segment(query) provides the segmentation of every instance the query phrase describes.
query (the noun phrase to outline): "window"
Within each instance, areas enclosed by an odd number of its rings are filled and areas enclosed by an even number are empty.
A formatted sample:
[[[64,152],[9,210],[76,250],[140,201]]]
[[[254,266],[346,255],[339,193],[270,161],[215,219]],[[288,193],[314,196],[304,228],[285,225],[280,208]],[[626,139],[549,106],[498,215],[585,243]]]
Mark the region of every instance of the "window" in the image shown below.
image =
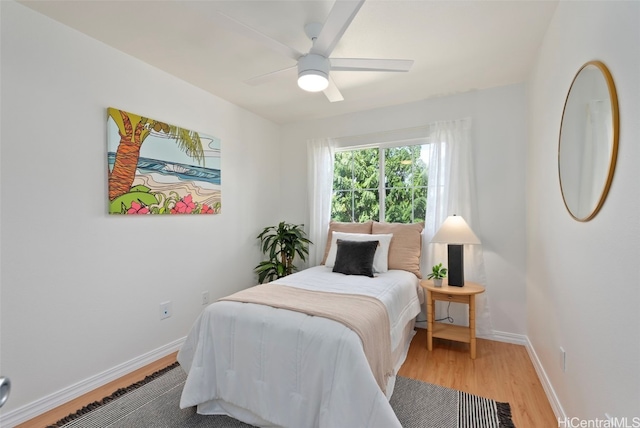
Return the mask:
[[[332,220],[361,222],[369,220],[408,223],[418,222],[425,220],[428,182],[428,164],[430,147],[429,143],[396,147],[378,147],[338,151],[335,156],[332,205]]]

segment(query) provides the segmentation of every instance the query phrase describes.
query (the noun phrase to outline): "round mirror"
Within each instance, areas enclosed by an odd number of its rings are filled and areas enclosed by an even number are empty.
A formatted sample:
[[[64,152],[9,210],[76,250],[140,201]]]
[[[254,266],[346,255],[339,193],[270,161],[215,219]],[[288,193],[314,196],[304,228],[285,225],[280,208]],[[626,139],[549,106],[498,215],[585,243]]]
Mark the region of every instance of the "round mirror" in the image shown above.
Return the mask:
[[[601,61],[592,61],[585,64],[574,77],[566,99],[561,124],[558,155],[558,165],[561,191],[565,205],[572,217],[579,221],[590,221],[601,208],[607,195],[612,179],[617,156],[619,124],[617,95],[612,77],[606,66]]]

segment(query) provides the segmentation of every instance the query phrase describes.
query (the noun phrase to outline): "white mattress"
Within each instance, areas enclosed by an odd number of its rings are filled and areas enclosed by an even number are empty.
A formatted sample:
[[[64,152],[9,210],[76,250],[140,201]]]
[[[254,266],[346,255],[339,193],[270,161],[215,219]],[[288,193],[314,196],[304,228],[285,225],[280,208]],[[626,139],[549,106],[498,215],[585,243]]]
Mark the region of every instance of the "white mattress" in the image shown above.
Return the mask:
[[[222,301],[215,303],[206,308],[195,323],[178,355],[178,360],[188,374],[180,404],[182,408],[196,406],[200,414],[226,414],[250,424],[266,427],[401,427],[388,401],[392,391],[394,378],[390,382],[386,396],[377,385],[366,360],[360,339],[354,332],[336,321],[261,305]],[[413,321],[420,311],[418,278],[411,273],[393,270],[372,278],[337,274],[322,265],[280,279],[277,283],[307,289],[374,296],[385,304],[390,318],[392,348],[396,359],[396,371],[404,360],[412,332]]]

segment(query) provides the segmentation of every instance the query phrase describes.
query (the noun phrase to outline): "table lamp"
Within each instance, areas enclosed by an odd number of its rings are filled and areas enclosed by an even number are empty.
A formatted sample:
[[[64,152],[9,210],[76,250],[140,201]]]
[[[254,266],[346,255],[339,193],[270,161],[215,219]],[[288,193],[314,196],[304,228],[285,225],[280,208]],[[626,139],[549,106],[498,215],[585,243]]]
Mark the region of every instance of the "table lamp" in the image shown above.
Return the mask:
[[[444,243],[448,244],[448,274],[449,278],[448,283],[449,286],[464,286],[464,264],[463,249],[464,244],[480,244],[480,241],[462,217],[454,214],[446,219],[432,239],[431,243]]]

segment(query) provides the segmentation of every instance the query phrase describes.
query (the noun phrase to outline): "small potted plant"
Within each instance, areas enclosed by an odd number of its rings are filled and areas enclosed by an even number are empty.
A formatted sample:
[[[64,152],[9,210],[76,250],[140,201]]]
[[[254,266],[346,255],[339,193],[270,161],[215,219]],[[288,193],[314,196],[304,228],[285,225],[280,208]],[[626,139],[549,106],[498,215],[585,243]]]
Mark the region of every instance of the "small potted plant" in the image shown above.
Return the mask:
[[[442,285],[443,280],[446,276],[447,272],[447,268],[442,267],[442,263],[437,264],[432,267],[432,272],[428,275],[427,279],[433,279],[434,285],[436,287],[441,287]]]

